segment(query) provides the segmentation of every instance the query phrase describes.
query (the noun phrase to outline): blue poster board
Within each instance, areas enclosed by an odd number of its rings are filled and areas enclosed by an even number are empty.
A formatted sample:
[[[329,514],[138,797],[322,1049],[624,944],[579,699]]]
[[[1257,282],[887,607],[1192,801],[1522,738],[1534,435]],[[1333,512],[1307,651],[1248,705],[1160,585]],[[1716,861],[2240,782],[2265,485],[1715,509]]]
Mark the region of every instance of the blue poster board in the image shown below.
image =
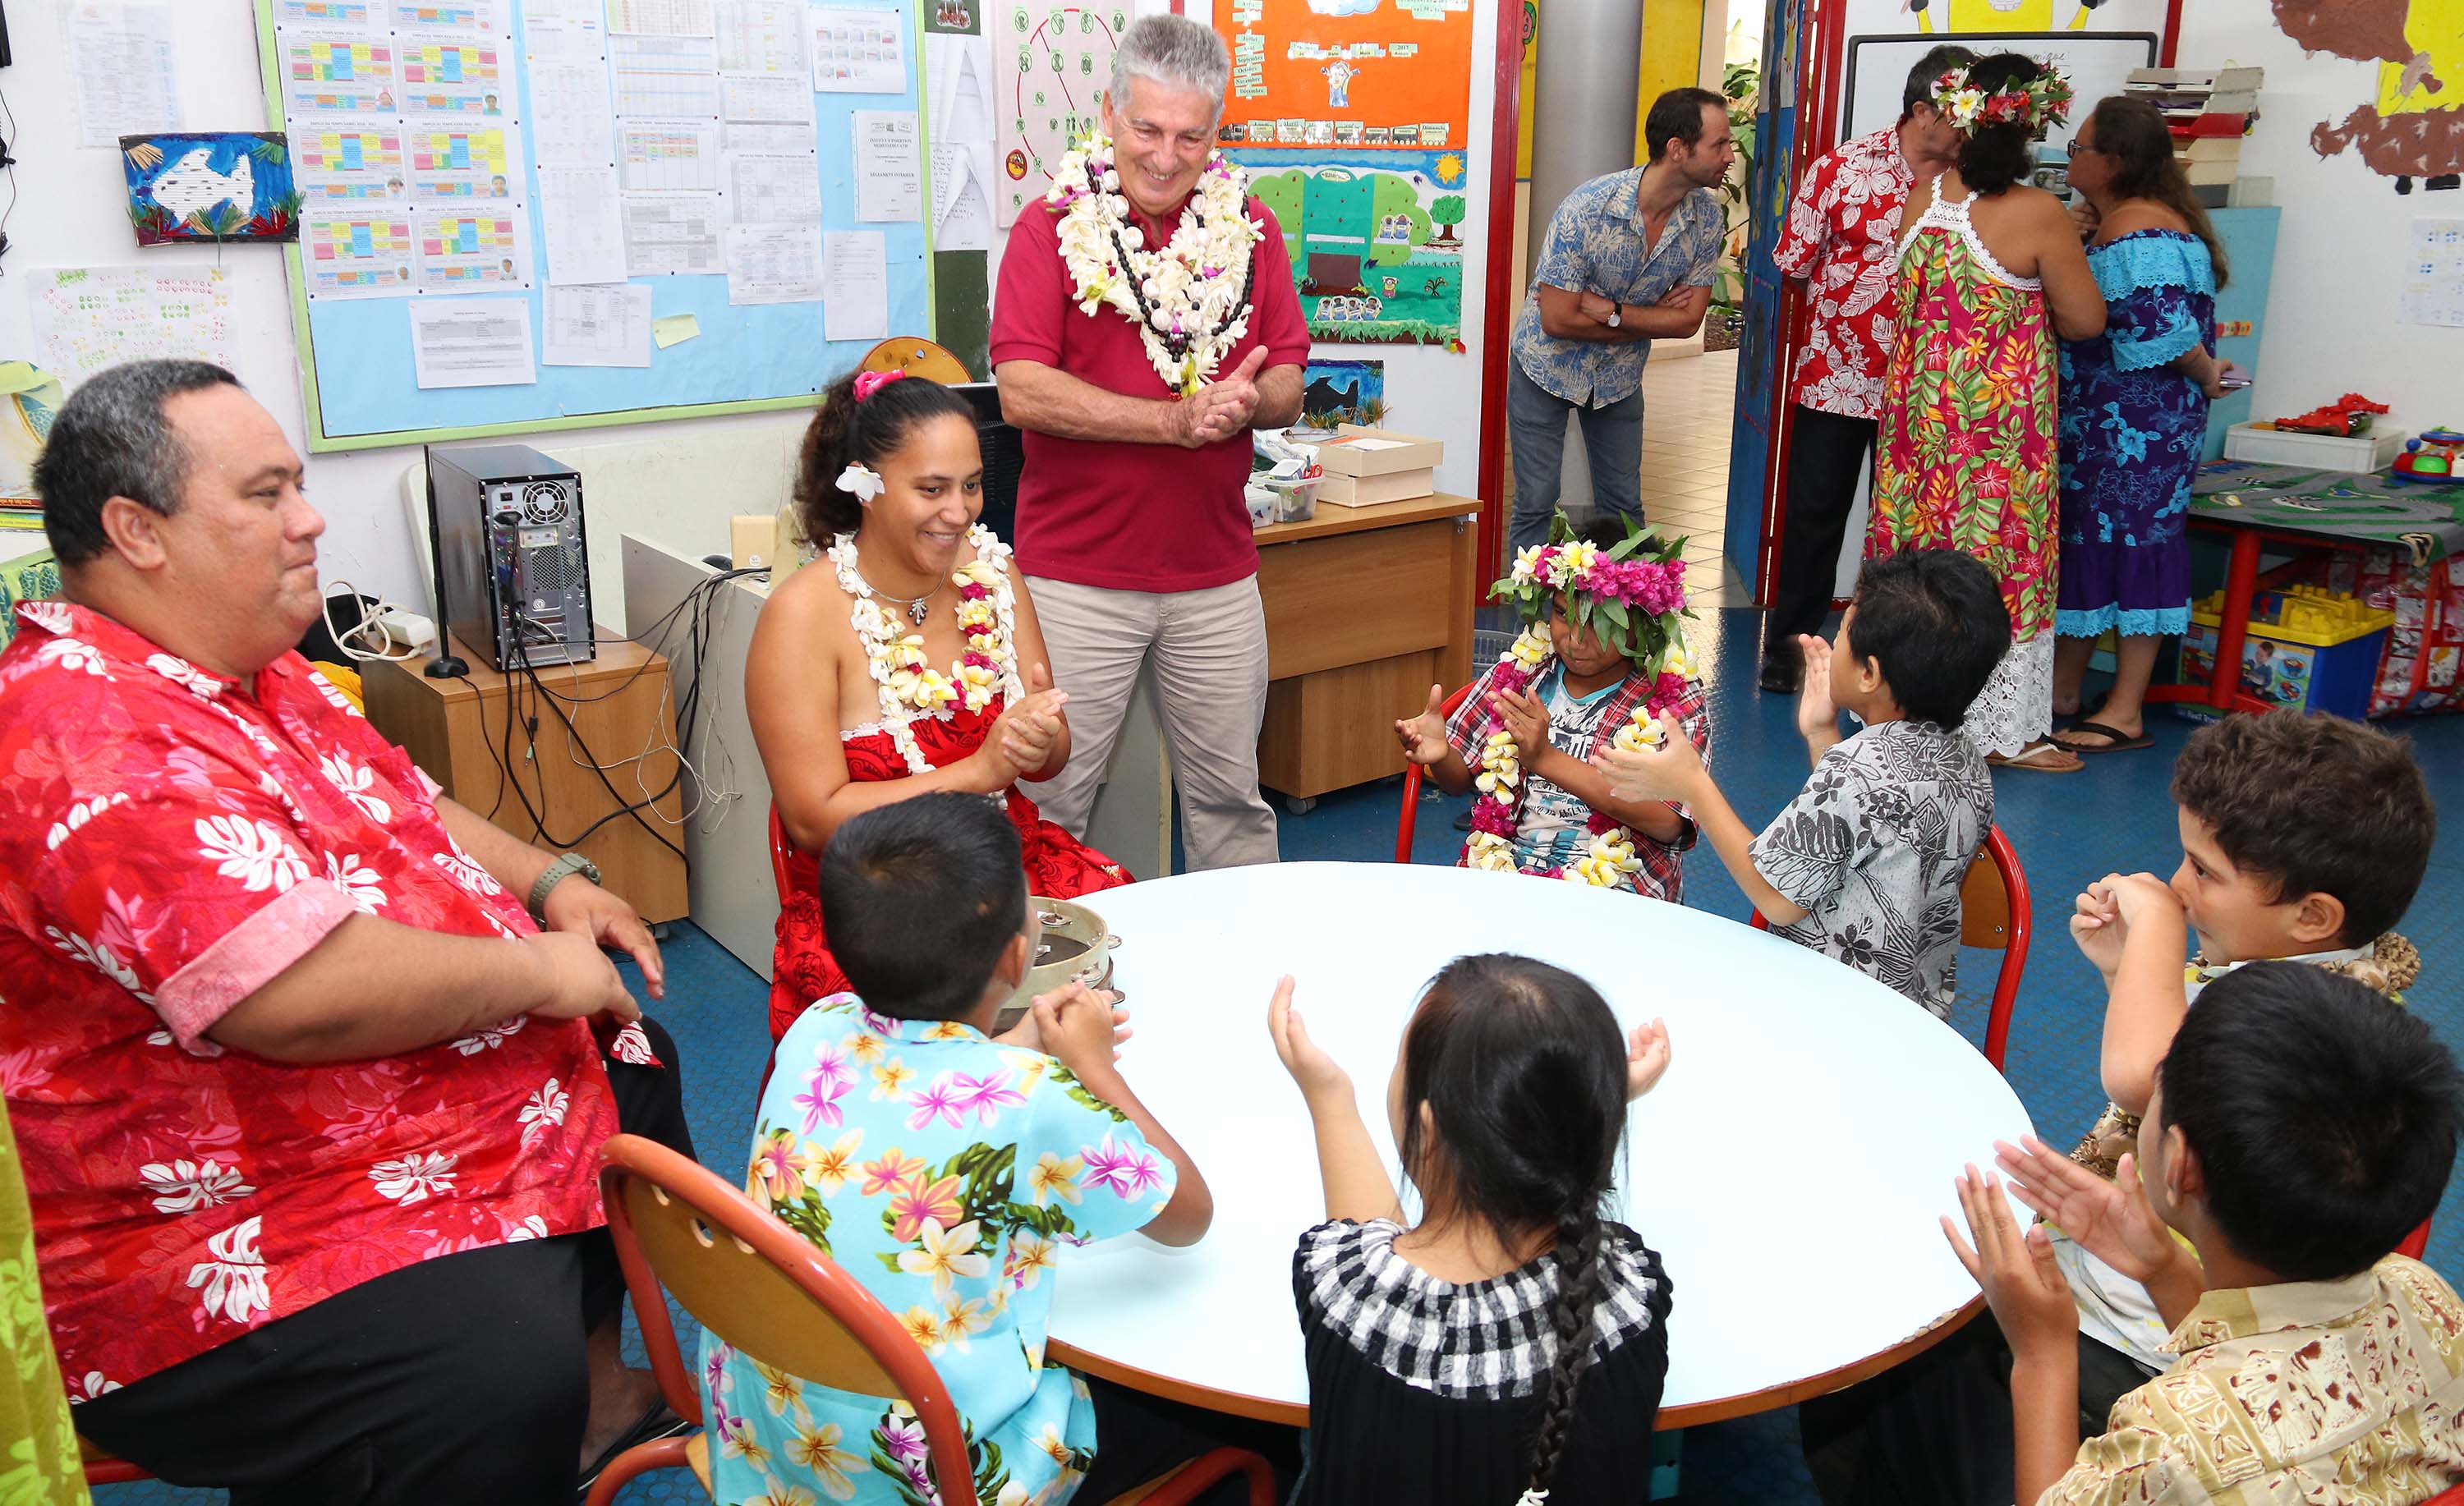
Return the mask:
[[[299,246],[287,252],[311,451],[330,451],[802,406],[866,355],[875,339],[827,341],[822,302],[730,305],[725,272],[634,276],[631,284],[651,287],[651,317],[691,315],[699,336],[652,352],[649,367],[540,366],[529,384],[422,389],[416,383],[407,306],[423,298],[477,295],[527,300],[535,360],[544,338],[547,262],[540,186],[527,144],[537,127],[529,66],[521,55],[521,0],[509,0],[504,67],[517,72],[514,95],[525,147],[520,164],[534,271],[527,290],[360,298],[308,297]],[[823,230],[882,232],[886,241],[889,335],[933,334],[930,241],[926,224],[858,222],[851,116],[858,110],[916,111],[918,152],[924,154],[921,18],[915,0],[834,0],[835,10],[877,10],[896,17],[906,33],[904,87],[894,94],[815,94]],[[275,0],[256,0],[260,45],[272,124],[284,125],[284,89],[275,28]],[[928,162],[919,165],[925,203],[931,199]]]

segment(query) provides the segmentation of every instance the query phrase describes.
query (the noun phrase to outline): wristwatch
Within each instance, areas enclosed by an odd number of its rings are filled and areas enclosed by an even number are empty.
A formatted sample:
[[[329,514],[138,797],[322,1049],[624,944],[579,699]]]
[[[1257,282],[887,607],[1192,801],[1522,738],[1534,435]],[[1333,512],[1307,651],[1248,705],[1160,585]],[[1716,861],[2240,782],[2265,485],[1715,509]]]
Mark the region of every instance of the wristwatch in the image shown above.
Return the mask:
[[[578,853],[566,852],[552,861],[534,883],[528,895],[527,908],[535,919],[544,925],[543,906],[550,891],[567,876],[578,873],[595,885],[602,882],[601,872],[591,861]]]
[[[1605,321],[1608,327],[1615,329],[1621,327],[1622,303],[1613,303],[1612,311]]]

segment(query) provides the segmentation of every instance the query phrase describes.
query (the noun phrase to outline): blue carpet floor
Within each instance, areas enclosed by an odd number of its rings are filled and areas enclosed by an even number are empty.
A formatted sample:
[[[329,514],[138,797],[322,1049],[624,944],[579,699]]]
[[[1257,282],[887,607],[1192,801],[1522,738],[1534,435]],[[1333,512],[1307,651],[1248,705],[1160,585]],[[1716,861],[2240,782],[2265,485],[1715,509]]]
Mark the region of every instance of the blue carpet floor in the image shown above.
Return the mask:
[[[2096,1075],[2102,998],[2096,973],[2072,949],[2063,925],[2073,895],[2109,870],[2172,872],[2180,858],[2167,777],[2189,725],[2162,714],[2150,718],[2155,749],[2092,759],[2085,773],[2064,776],[1997,772],[1998,819],[2019,852],[2035,900],[2039,931],[2011,1034],[2006,1068],[2036,1125],[2056,1141],[2084,1127],[2103,1104]],[[666,946],[670,997],[657,1013],[680,1044],[693,1128],[705,1162],[731,1172],[740,1168],[750,1133],[754,1091],[766,1067],[765,984],[698,930],[683,925]],[[1754,689],[1757,612],[1706,611],[1696,634],[1712,664],[1713,765],[1740,814],[1758,826],[1798,791],[1807,771],[1790,703]],[[1810,1506],[1816,1500],[1801,1466],[1793,1409],[1691,1430],[1683,1438],[1682,1502],[1743,1506]],[[2451,971],[2464,964],[2451,943],[2464,928],[2464,835],[2452,813],[2419,897],[2401,928],[2424,952],[2428,972],[2410,1001],[2452,1042],[2464,1048],[2464,1009]],[[1281,847],[1286,860],[1384,861],[1392,856],[1400,781],[1391,780],[1325,797],[1309,815],[1284,817]],[[2434,791],[2464,788],[2464,720],[2444,718],[2387,724],[2410,737]],[[1688,903],[1740,919],[1749,908],[1707,846],[1687,862]],[[1462,840],[1450,823],[1461,803],[1432,795],[1419,808],[1416,859],[1451,862]],[[1978,1041],[1999,954],[1976,951],[1962,958],[1962,1029]],[[2452,1185],[2430,1248],[2430,1260],[2453,1282],[2464,1275],[2464,1208]],[[221,1494],[147,1484],[98,1491],[100,1506],[217,1501]],[[689,1474],[674,1473],[639,1480],[622,1498],[628,1502],[690,1502],[701,1499]],[[1876,1092],[1903,1092],[1913,1084],[1878,1081]]]

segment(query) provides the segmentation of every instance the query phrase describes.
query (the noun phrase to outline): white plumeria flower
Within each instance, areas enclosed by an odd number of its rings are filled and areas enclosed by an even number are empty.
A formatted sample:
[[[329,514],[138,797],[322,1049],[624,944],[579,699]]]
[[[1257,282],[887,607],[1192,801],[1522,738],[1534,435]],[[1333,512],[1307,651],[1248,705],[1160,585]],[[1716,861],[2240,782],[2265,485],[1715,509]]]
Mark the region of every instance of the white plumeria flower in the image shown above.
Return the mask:
[[[155,1211],[168,1214],[182,1214],[221,1205],[252,1195],[256,1189],[244,1181],[236,1166],[226,1166],[208,1156],[197,1160],[176,1159],[168,1163],[148,1163],[139,1168],[139,1176],[152,1194]]]
[[[217,875],[240,881],[250,892],[273,891],[282,894],[310,875],[306,861],[291,846],[285,834],[268,822],[239,817],[219,815],[197,818],[193,827],[201,856],[215,862]]]
[[[253,1316],[271,1311],[264,1260],[257,1248],[262,1218],[253,1216],[209,1239],[206,1246],[212,1259],[192,1263],[186,1282],[191,1290],[201,1290],[201,1308],[206,1318],[221,1317],[233,1323],[245,1323]]]
[[[368,1173],[378,1194],[406,1207],[429,1198],[451,1193],[458,1156],[440,1152],[412,1152],[403,1157],[377,1162]]]
[[[849,462],[835,482],[836,489],[858,498],[860,502],[868,503],[880,496],[886,490],[886,485],[879,473],[858,462]]]
[[[1529,546],[1518,551],[1508,578],[1516,583],[1529,583],[1537,578],[1542,546]]]

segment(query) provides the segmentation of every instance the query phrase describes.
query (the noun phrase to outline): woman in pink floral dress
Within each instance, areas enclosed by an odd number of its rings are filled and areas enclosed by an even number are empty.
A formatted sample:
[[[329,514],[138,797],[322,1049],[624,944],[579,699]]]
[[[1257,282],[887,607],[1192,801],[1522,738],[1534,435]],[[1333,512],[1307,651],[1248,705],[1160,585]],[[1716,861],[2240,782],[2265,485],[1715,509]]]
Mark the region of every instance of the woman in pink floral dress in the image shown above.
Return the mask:
[[[1956,548],[1976,556],[1995,571],[2013,626],[2013,644],[1965,721],[1969,734],[1996,764],[2056,772],[2076,771],[2079,759],[2051,741],[2057,493],[2056,332],[2070,339],[2100,332],[2105,310],[2068,213],[2053,195],[2025,185],[2036,139],[2068,109],[2068,86],[2053,69],[2008,53],[1944,75],[1936,104],[1968,132],[1955,167],[1913,190],[1905,212],[1895,295],[1899,311],[1877,447],[1865,555],[1868,559],[1910,548]]]

